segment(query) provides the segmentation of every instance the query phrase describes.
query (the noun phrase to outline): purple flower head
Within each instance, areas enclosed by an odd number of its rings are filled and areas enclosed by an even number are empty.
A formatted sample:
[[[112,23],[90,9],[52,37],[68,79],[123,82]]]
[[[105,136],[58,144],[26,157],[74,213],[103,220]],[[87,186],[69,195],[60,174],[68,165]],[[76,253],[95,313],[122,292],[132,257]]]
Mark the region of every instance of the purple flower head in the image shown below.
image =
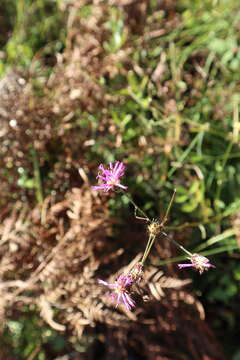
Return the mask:
[[[210,263],[209,259],[204,256],[197,254],[192,254],[192,256],[188,259],[191,261],[191,265],[190,263],[181,264],[177,264],[180,269],[188,267],[193,267],[197,270],[198,270],[201,275],[205,270],[207,270],[211,267],[215,267],[214,265]]]
[[[114,164],[110,163],[109,165],[109,169],[105,169],[103,165],[104,164],[100,164],[98,170],[99,168],[99,172],[96,178],[101,180],[100,184],[96,186],[93,186],[92,189],[97,190],[102,190],[106,192],[107,192],[115,187],[118,187],[125,190],[128,188],[120,183],[120,178],[124,175],[125,169],[125,165],[121,162],[118,161]]]
[[[129,274],[126,275],[122,274],[117,279],[114,283],[110,283],[102,280],[98,280],[98,283],[104,285],[108,287],[113,291],[109,294],[112,300],[112,302],[116,303],[116,308],[119,304],[123,304],[127,310],[131,310],[131,308],[135,306],[135,302],[132,299],[129,294],[129,289],[131,286],[133,282],[132,276]]]

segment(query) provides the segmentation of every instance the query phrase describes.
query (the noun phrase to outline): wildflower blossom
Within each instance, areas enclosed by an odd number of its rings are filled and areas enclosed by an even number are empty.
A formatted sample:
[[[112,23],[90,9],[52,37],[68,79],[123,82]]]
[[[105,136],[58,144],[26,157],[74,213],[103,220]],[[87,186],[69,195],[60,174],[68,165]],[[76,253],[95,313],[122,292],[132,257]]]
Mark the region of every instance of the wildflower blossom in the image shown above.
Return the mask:
[[[198,270],[201,275],[204,271],[204,270],[208,270],[211,267],[215,267],[214,265],[210,263],[209,259],[201,255],[197,254],[192,254],[190,258],[188,259],[191,261],[191,265],[190,263],[181,264],[177,264],[180,269],[188,267],[193,267],[197,270]]]
[[[113,302],[116,303],[116,308],[119,304],[123,304],[127,310],[131,310],[135,305],[135,303],[132,299],[129,294],[129,290],[131,286],[133,283],[133,279],[130,273],[126,275],[122,274],[117,279],[114,283],[110,283],[102,280],[98,280],[98,283],[106,286],[113,290],[110,294],[110,296]]]
[[[98,170],[99,168],[99,172],[96,179],[100,179],[102,181],[99,185],[91,187],[93,188],[91,189],[98,190],[102,190],[106,192],[107,192],[115,187],[118,187],[125,190],[128,188],[120,183],[120,178],[124,175],[125,171],[125,165],[121,162],[118,161],[114,164],[110,163],[109,165],[109,169],[105,169],[103,165],[104,164],[100,164]]]

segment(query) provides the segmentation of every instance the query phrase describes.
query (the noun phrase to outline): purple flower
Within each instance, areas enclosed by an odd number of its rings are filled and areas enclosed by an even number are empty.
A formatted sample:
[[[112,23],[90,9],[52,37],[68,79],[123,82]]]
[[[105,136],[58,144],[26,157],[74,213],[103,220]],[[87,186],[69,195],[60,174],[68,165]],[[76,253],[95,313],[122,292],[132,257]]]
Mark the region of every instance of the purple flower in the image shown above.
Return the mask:
[[[209,259],[201,255],[197,254],[192,254],[192,256],[188,259],[191,261],[191,265],[190,263],[181,264],[177,264],[180,269],[188,267],[193,267],[197,270],[198,270],[201,275],[205,270],[207,270],[211,267],[215,267],[214,265],[210,263]]]
[[[120,178],[124,175],[125,169],[125,165],[121,162],[118,161],[114,164],[110,163],[109,165],[109,169],[105,169],[103,165],[104,164],[100,164],[98,170],[99,168],[99,172],[96,178],[101,180],[100,184],[96,186],[93,186],[92,189],[97,190],[102,190],[106,192],[107,192],[115,187],[118,187],[125,190],[128,188],[120,183]]]
[[[116,303],[116,308],[119,304],[123,304],[127,310],[131,310],[131,308],[135,306],[135,303],[131,298],[129,294],[129,289],[132,285],[133,281],[131,274],[126,274],[128,275],[121,274],[114,283],[110,283],[102,280],[98,280],[98,283],[106,286],[113,290],[110,294],[109,294],[113,302]]]

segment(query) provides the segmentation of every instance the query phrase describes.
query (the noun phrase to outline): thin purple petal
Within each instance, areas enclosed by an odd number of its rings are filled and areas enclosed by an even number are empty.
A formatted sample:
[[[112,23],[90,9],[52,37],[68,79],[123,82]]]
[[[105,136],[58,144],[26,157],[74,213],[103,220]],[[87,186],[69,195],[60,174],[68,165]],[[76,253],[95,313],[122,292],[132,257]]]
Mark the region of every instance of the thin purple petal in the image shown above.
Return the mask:
[[[211,268],[210,267],[216,268],[216,266],[210,263],[205,263],[204,266],[205,267]]]
[[[194,267],[194,265],[193,264],[189,264],[185,263],[187,264],[178,264],[178,266],[180,269],[188,267]]]
[[[94,186],[90,187],[94,190],[100,190],[105,189],[106,185],[102,184],[97,186]]]
[[[128,188],[128,187],[121,184],[117,184],[115,185],[125,190]]]
[[[98,278],[98,283],[103,285],[108,286],[111,284],[103,280],[99,279]]]
[[[110,283],[100,279],[99,278],[98,283],[106,286],[107,286],[112,289],[116,288],[117,286],[117,284],[115,283]]]
[[[131,308],[131,307],[126,298],[124,294],[122,296],[122,300],[124,301],[122,301],[127,310],[130,310]]]
[[[132,307],[136,306],[135,305],[135,303],[127,293],[126,292],[125,296],[128,302],[131,306]]]

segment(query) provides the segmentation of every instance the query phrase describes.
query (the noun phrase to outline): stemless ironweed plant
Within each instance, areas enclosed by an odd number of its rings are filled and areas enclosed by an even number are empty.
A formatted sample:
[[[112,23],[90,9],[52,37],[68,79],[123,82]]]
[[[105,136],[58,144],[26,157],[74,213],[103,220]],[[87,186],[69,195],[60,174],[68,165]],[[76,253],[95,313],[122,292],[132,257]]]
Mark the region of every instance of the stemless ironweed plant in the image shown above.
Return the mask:
[[[100,164],[98,170],[99,168],[99,172],[97,176],[97,177],[101,182],[100,184],[96,186],[92,186],[93,191],[94,190],[104,190],[102,191],[107,192],[117,187],[125,190],[128,188],[120,183],[120,178],[124,175],[125,171],[125,165],[121,162],[118,161],[114,164],[110,163],[108,169],[104,168],[103,164]]]
[[[133,292],[133,285],[137,285],[143,277],[143,266],[158,235],[162,235],[185,253],[188,257],[191,263],[178,264],[179,269],[192,267],[199,271],[200,275],[211,267],[216,267],[211,264],[207,258],[199,254],[193,254],[186,249],[172,238],[167,235],[164,230],[166,222],[168,221],[168,216],[174,200],[176,192],[176,189],[174,191],[164,216],[162,220],[155,219],[151,220],[145,213],[134,201],[131,196],[131,195],[122,190],[127,190],[127,186],[125,186],[120,183],[120,178],[125,174],[125,166],[122,162],[118,161],[114,164],[110,163],[108,168],[104,168],[103,163],[99,167],[99,172],[96,178],[100,180],[100,184],[92,187],[92,189],[107,192],[116,188],[120,189],[125,194],[134,207],[134,213],[136,218],[148,222],[148,240],[142,257],[139,263],[134,266],[131,271],[126,274],[122,274],[112,283],[102,280],[98,280],[99,284],[106,286],[112,291],[107,294],[117,306],[120,304],[124,306],[128,311],[135,307],[135,303],[131,296]],[[142,215],[138,217],[137,212]]]

